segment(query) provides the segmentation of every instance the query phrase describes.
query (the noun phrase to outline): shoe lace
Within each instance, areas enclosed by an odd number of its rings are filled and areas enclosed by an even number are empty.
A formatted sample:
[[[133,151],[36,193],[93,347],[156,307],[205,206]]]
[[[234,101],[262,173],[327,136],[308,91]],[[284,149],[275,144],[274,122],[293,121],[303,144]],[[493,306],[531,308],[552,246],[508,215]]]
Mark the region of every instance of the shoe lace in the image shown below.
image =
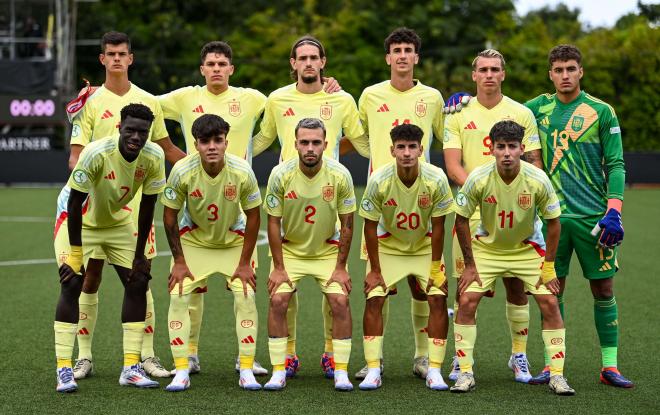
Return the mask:
[[[75,371],[82,370],[84,365],[85,365],[85,361],[88,359],[80,359],[82,360],[77,360],[74,366],[73,370]]]
[[[146,360],[150,360],[153,365],[159,370],[166,370],[161,363],[159,359],[159,358],[154,356]]]
[[[64,383],[68,383],[72,381],[73,379],[73,372],[71,368],[64,368],[64,369],[60,371],[59,376],[61,382]]]

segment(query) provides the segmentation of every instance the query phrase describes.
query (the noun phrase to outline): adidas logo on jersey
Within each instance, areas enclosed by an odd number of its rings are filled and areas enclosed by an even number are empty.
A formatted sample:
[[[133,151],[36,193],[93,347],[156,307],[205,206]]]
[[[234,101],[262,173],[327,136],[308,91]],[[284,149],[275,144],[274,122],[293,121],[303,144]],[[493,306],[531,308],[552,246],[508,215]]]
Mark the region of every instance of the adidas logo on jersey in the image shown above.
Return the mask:
[[[144,332],[144,333],[149,334],[153,334],[154,332],[153,326],[149,325],[145,327]]]
[[[474,121],[470,121],[464,128],[465,129],[477,129],[476,124],[475,125]]]
[[[466,357],[466,353],[463,350],[459,349],[460,350],[456,350],[456,356],[459,357]]]
[[[540,124],[544,126],[548,126],[549,124],[549,120],[548,116],[545,116],[541,122]]]
[[[294,116],[295,114],[292,108],[289,107],[286,112],[284,112],[283,116],[285,117],[290,116]]]
[[[390,199],[383,204],[386,206],[398,206],[398,205],[394,199],[392,198]]]
[[[553,356],[552,355],[552,359],[561,359],[565,358],[564,352],[562,351],[559,352]]]
[[[107,119],[113,117],[113,115],[109,110],[105,110],[101,117],[101,119]]]
[[[517,332],[516,334],[523,336],[527,336],[528,334],[528,328],[526,328],[522,330]]]
[[[112,180],[116,179],[116,176],[114,171],[111,171],[110,173],[104,176],[105,179]]]
[[[245,338],[241,340],[241,343],[246,344],[254,344],[255,342],[254,338],[250,335]]]
[[[174,339],[173,339],[170,344],[175,346],[179,346],[184,344],[184,342],[178,337]]]
[[[290,191],[283,197],[286,199],[299,199],[294,191]]]
[[[197,113],[204,113],[204,111],[202,105],[200,105],[198,106],[192,110],[192,112]]]
[[[486,198],[483,200],[487,203],[493,204],[497,204],[497,201],[494,195],[491,195]]]
[[[199,189],[195,189],[194,191],[189,194],[192,198],[202,198],[203,196],[200,190]]]
[[[87,328],[84,327],[82,328],[78,331],[78,335],[89,335],[89,332]]]
[[[384,104],[376,111],[379,112],[388,112],[390,111],[387,105],[388,104]]]

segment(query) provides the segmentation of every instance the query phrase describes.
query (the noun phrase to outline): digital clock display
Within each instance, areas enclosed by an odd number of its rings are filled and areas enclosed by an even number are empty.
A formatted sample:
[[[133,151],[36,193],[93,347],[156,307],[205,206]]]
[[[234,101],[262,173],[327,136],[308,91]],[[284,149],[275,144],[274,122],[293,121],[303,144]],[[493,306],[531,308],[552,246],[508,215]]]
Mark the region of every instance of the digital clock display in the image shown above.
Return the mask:
[[[39,99],[32,101],[25,99],[21,100],[15,99],[9,103],[9,110],[12,117],[52,117],[55,113],[55,102],[51,99]]]
[[[27,96],[13,95],[0,95],[0,123],[15,124],[25,125],[31,123],[57,123],[64,120],[63,106],[59,97],[43,94],[45,95],[31,95]]]

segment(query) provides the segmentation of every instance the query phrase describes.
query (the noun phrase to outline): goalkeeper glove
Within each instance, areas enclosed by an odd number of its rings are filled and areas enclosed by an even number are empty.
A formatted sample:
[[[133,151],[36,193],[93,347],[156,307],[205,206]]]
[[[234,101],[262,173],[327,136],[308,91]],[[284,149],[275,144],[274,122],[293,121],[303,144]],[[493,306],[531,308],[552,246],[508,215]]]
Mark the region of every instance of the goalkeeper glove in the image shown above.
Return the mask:
[[[83,263],[83,252],[81,246],[70,246],[70,252],[64,263],[68,265],[76,274],[80,274]]]
[[[624,236],[624,229],[622,225],[621,213],[615,209],[611,208],[606,213],[606,215],[598,222],[598,226],[602,231],[599,240],[599,244],[606,247],[613,247],[621,244]]]
[[[466,92],[458,92],[450,96],[444,106],[443,111],[446,114],[451,114],[462,111],[463,106],[466,106],[469,102],[471,98],[470,94]]]
[[[542,266],[541,273],[541,280],[544,285],[557,278],[555,269],[554,265],[554,261],[545,261]]]
[[[434,287],[439,288],[443,286],[446,281],[446,277],[444,272],[442,269],[442,263],[441,259],[436,261],[432,261],[431,263],[430,278],[432,282]]]

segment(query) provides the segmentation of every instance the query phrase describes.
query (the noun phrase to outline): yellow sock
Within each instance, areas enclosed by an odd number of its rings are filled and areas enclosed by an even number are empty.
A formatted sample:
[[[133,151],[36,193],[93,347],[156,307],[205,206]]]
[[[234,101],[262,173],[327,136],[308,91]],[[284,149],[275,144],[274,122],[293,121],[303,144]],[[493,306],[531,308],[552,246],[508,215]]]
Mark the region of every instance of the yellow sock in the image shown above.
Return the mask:
[[[528,336],[529,318],[529,304],[523,305],[517,305],[506,302],[506,315],[510,330],[512,341],[512,354],[526,353],[526,349]]]
[[[342,370],[347,371],[348,363],[350,358],[352,341],[351,338],[346,339],[332,339],[334,353],[335,367],[336,370]]]
[[[79,315],[78,332],[77,339],[79,352],[78,355],[78,359],[92,359],[92,341],[98,314],[98,293],[89,294],[82,292],[79,298]]]
[[[73,349],[76,337],[78,324],[55,321],[54,323],[55,343],[55,352],[57,360],[57,368],[68,367],[72,367],[72,361]]]
[[[139,362],[143,332],[145,326],[145,322],[128,322],[122,324],[123,330],[123,342],[124,366],[131,366],[136,364]]]
[[[428,338],[429,362],[429,368],[440,368],[443,361],[444,361],[446,350],[446,339]]]
[[[253,367],[254,362],[255,358],[254,355],[249,356],[239,355],[239,360],[240,368],[241,370],[246,369],[252,369]]]
[[[474,345],[476,341],[477,331],[477,325],[462,325],[455,323],[454,324],[455,346],[456,354],[459,364],[461,372],[472,372],[473,354]]]
[[[273,367],[273,371],[284,370],[287,348],[287,337],[278,338],[270,337],[268,341],[269,352],[270,356],[271,363]]]
[[[151,289],[148,289],[146,293],[147,305],[145,319],[145,326],[142,344],[141,355],[141,359],[143,360],[147,358],[155,356],[153,345],[154,332],[155,328],[155,314],[153,297]]]
[[[412,323],[414,332],[415,346],[415,358],[426,356],[428,356],[428,340],[427,328],[430,309],[427,301],[422,301],[411,299],[411,307]]]
[[[382,352],[383,348],[384,336],[386,332],[387,326],[389,320],[389,316],[390,304],[389,296],[387,296],[383,305],[382,310],[383,332],[383,339],[381,339],[381,342],[379,358],[381,361],[383,358]]]
[[[563,375],[563,370],[565,359],[565,328],[560,329],[548,330],[542,330],[542,335],[547,355],[550,356],[550,372],[551,376],[558,375]]]
[[[191,293],[191,297],[188,309],[190,320],[190,333],[188,347],[188,354],[195,357],[198,353],[198,347],[204,309],[204,294],[200,293],[195,293]]]
[[[297,324],[298,302],[298,296],[296,292],[294,292],[291,297],[288,305],[287,314],[287,321],[288,335],[286,353],[288,355],[294,356],[296,353],[296,340]]]
[[[174,363],[176,370],[189,370],[189,366],[188,359],[187,357],[180,358],[182,357],[176,357],[178,358],[174,358]]]
[[[323,322],[325,343],[324,350],[327,353],[333,353],[333,344],[332,331],[333,319],[332,315],[331,308],[325,295],[323,295],[322,302],[322,308]]]
[[[365,359],[369,368],[380,368],[380,363],[382,355],[383,336],[363,336],[363,347],[364,351]],[[336,363],[336,356],[335,361]]]
[[[184,369],[188,368],[188,344],[191,324],[188,310],[191,297],[191,293],[179,297],[177,289],[174,294],[170,295],[170,303],[168,313],[168,333],[172,355],[176,366],[178,361],[177,369]]]
[[[239,356],[251,357],[253,362],[256,351],[256,346],[258,326],[258,315],[255,300],[255,293],[249,288],[247,298],[244,296],[243,291],[233,291],[234,299],[235,327],[238,342]],[[246,363],[247,367],[243,367],[243,360],[241,360],[241,369],[252,369],[252,362]]]

